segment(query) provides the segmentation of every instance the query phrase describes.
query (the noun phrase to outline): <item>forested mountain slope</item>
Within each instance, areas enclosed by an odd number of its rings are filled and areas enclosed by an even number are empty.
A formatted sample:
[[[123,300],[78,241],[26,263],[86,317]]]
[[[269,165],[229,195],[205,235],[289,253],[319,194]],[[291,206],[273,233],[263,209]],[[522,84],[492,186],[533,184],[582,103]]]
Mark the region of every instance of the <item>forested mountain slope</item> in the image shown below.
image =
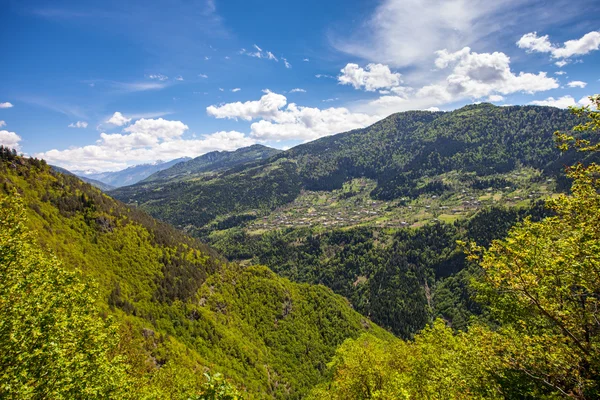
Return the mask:
[[[79,180],[80,179],[105,192],[109,191],[110,190],[116,189],[116,187],[99,181],[97,180],[85,177],[78,176]],[[69,175],[77,176],[71,172],[63,168],[55,166],[51,166],[51,168],[57,172],[64,174]]]
[[[298,146],[257,164],[243,165],[204,179],[170,183],[164,182],[126,187],[113,191],[111,195],[127,203],[136,204],[154,216],[183,228],[198,236],[206,235],[202,228],[212,223],[210,230],[228,228],[270,213],[273,209],[292,202],[306,190],[330,191],[338,189],[354,178],[369,178],[376,183],[370,194],[372,199],[389,201],[394,199],[413,198],[426,194],[441,196],[449,191],[442,175],[452,172],[467,174],[473,179],[507,173],[520,168],[531,168],[542,171],[545,176],[558,173],[571,154],[562,156],[555,148],[553,132],[558,129],[568,129],[576,123],[569,111],[547,107],[525,106],[499,107],[487,103],[467,106],[451,112],[414,111],[395,114],[367,128],[331,136]]]
[[[26,225],[44,251],[54,253],[67,268],[80,271],[83,280],[98,285],[98,303],[104,314],[116,317],[121,333],[120,348],[131,365],[130,374],[145,382],[157,398],[188,398],[197,388],[195,384],[204,380],[202,371],[222,372],[246,392],[248,398],[299,398],[323,378],[326,364],[338,346],[346,339],[368,331],[383,338],[389,335],[352,309],[344,299],[325,287],[293,283],[277,276],[265,267],[243,268],[226,262],[210,248],[138,210],[129,208],[75,177],[57,173],[42,161],[3,154],[0,166],[2,195],[19,199],[28,209]]]
[[[171,167],[155,173],[140,182],[143,183],[158,181],[170,181],[192,179],[197,179],[202,173],[212,173],[222,171],[246,163],[263,160],[282,152],[279,150],[258,144],[232,151],[214,151],[195,158],[191,160],[179,163]]]

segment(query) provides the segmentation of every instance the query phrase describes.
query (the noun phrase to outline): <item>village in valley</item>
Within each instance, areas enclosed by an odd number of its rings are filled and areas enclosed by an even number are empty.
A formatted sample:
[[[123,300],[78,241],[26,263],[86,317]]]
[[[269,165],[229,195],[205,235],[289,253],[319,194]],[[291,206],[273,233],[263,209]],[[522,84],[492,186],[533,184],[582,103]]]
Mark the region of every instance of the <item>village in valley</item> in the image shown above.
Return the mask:
[[[384,228],[394,228],[417,227],[438,221],[451,223],[458,219],[468,217],[480,209],[490,206],[528,206],[530,202],[548,197],[554,191],[555,183],[553,179],[543,178],[540,171],[529,168],[523,168],[514,173],[493,175],[487,179],[496,182],[507,182],[506,186],[496,187],[474,188],[473,181],[474,176],[454,171],[434,178],[441,181],[451,189],[439,194],[425,193],[414,199],[406,197],[390,201],[385,201],[372,199],[370,194],[376,188],[376,182],[365,178],[354,179],[344,184],[343,188],[329,192],[305,191],[293,202],[278,208],[269,214],[260,216],[246,226],[249,233],[261,233],[275,229],[309,227],[335,227],[376,226]]]

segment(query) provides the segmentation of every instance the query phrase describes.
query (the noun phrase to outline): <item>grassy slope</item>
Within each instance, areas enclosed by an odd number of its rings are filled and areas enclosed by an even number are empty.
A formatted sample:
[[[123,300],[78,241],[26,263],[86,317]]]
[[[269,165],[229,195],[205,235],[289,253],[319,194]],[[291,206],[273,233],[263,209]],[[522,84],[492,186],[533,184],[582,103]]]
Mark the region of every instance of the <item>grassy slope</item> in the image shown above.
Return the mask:
[[[171,361],[199,374],[204,367],[223,372],[255,397],[298,398],[321,379],[326,364],[339,344],[347,337],[354,337],[367,330],[384,337],[388,334],[352,310],[345,300],[324,287],[292,283],[259,266],[246,269],[225,262],[209,248],[139,211],[130,209],[74,177],[52,172],[48,166],[21,158],[0,164],[0,177],[5,193],[19,192],[28,206],[31,228],[37,232],[39,244],[57,254],[66,265],[81,270],[84,276],[99,284],[99,301],[106,312],[116,315],[123,324],[133,353],[139,360],[139,369],[154,369]]]

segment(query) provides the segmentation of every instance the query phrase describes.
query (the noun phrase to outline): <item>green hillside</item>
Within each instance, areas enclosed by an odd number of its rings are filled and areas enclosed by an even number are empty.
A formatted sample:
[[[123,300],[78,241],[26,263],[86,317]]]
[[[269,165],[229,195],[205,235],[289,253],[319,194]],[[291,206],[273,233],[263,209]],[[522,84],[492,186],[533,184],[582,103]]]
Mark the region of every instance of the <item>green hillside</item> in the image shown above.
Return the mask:
[[[205,179],[166,182],[121,188],[110,193],[124,202],[137,205],[159,219],[165,220],[199,237],[205,237],[209,232],[241,225],[258,218],[271,215],[273,210],[291,203],[308,191],[326,191],[341,190],[354,179],[361,178],[375,182],[367,193],[370,201],[397,202],[402,199],[414,200],[424,196],[447,197],[475,185],[481,191],[491,186],[502,188],[513,184],[501,185],[514,173],[537,174],[540,180],[559,175],[563,165],[572,161],[572,154],[561,155],[555,147],[552,133],[558,129],[568,129],[575,124],[575,118],[567,111],[554,108],[529,106],[497,107],[490,104],[469,105],[451,112],[414,111],[395,114],[367,128],[323,138],[291,149],[263,162],[236,167]],[[407,212],[400,218],[415,217],[419,221],[418,213]],[[508,196],[496,205],[508,205]],[[452,209],[453,203],[439,205]],[[524,196],[517,192],[511,199]]]
[[[203,371],[221,372],[245,392],[248,398],[298,398],[323,379],[327,363],[337,347],[346,339],[368,331],[383,338],[390,335],[350,308],[346,300],[324,287],[293,283],[260,266],[244,268],[226,262],[208,247],[137,210],[129,208],[74,177],[54,172],[45,162],[4,154],[0,167],[3,196],[17,199],[27,207],[26,227],[44,253],[54,253],[66,268],[77,272],[83,281],[97,285],[96,300],[102,316],[115,316],[120,332],[119,350],[128,358],[130,376],[142,382],[135,385],[148,398],[188,398],[204,382]]]
[[[140,184],[157,181],[168,181],[198,179],[203,173],[212,173],[222,171],[246,163],[267,159],[281,152],[282,151],[261,145],[258,144],[232,151],[216,151],[205,154],[194,159],[176,164],[169,168],[156,172],[140,182]]]

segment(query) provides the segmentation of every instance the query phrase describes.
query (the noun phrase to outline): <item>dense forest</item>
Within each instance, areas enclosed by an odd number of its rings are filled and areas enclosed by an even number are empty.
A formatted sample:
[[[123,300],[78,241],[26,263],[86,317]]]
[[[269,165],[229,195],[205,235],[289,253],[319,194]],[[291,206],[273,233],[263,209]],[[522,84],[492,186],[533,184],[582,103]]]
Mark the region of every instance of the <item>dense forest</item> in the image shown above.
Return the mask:
[[[490,208],[467,220],[458,220],[454,224],[436,223],[413,229],[390,230],[367,227],[349,229],[319,230],[309,228],[277,230],[258,235],[250,234],[239,228],[228,229],[225,234],[215,235],[211,245],[230,259],[252,264],[266,265],[278,274],[294,281],[325,285],[347,298],[356,310],[401,337],[410,338],[439,316],[456,328],[465,328],[475,306],[469,299],[467,288],[470,275],[465,255],[457,242],[474,240],[487,247],[493,239],[501,239],[514,224],[528,217],[536,221],[552,213],[540,202],[525,208]]]
[[[123,398],[119,388],[128,387],[132,398],[186,398],[199,393],[206,382],[203,373],[223,374],[249,398],[299,398],[323,379],[327,364],[337,347],[346,339],[368,331],[385,339],[389,334],[352,309],[346,300],[324,287],[293,283],[260,266],[244,268],[226,262],[212,249],[135,209],[130,209],[75,177],[55,172],[43,161],[21,157],[3,149],[0,170],[2,182],[2,207],[0,255],[3,269],[0,296],[2,314],[0,330],[1,366],[0,398],[95,398]],[[46,368],[52,371],[47,383],[42,377]],[[28,338],[16,347],[14,338]],[[89,341],[79,343],[80,337],[90,337]],[[77,381],[84,374],[87,380]]]

